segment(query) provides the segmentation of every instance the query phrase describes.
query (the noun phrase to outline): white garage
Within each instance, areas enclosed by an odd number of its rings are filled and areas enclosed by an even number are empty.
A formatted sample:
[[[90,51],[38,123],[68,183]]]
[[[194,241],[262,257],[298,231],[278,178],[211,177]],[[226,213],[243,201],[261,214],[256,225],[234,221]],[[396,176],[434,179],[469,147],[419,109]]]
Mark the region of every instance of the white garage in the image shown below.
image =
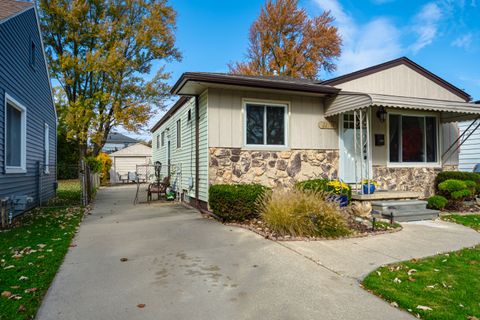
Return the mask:
[[[120,182],[128,178],[128,173],[134,173],[136,170],[136,166],[139,165],[151,164],[152,152],[150,147],[142,143],[138,143],[125,148],[110,154],[112,161],[112,167],[110,173],[110,178],[111,182]]]

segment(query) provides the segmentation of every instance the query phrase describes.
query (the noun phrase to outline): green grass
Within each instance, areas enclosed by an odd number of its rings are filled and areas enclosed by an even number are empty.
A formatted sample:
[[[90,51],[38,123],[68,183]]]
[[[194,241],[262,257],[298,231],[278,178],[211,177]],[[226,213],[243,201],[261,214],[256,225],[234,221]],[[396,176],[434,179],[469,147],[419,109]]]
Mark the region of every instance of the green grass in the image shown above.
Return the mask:
[[[464,215],[455,214],[451,214],[449,215],[444,215],[440,218],[443,220],[460,224],[474,229],[478,231],[480,231],[480,214]]]
[[[443,254],[419,260],[412,260],[379,268],[366,277],[363,284],[366,289],[392,303],[396,303],[400,307],[415,315],[419,315],[423,319],[473,319],[480,318],[480,245],[447,254]],[[457,215],[442,217],[446,220],[456,222],[480,230],[480,219],[478,215],[461,216]],[[417,307],[422,305],[433,310],[422,310]]]
[[[69,208],[37,208],[26,214],[17,221],[12,229],[0,232],[0,292],[9,292],[13,295],[8,298],[2,295],[0,299],[0,320],[33,319],[42,300],[67,252],[78,225],[83,217],[84,209],[79,207],[71,207]],[[73,191],[66,191],[65,195],[73,197]],[[68,186],[62,186],[58,189],[64,188],[68,190]],[[67,198],[64,203],[69,203]]]
[[[79,179],[71,179],[69,180],[60,180],[59,183],[58,188],[56,192],[56,196],[48,201],[45,206],[76,206],[81,205],[81,188]]]

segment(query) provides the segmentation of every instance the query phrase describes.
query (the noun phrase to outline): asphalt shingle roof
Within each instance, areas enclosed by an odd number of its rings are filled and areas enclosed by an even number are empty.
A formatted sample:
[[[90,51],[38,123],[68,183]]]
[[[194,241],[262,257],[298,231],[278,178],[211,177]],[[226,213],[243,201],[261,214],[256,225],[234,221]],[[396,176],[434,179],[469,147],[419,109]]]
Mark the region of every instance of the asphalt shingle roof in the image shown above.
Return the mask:
[[[6,0],[5,0],[0,0],[0,23],[12,16],[13,16],[28,9],[33,8],[33,3],[29,1]]]
[[[124,135],[120,133],[116,132],[110,132],[108,136],[106,142],[107,143],[135,143],[139,141],[137,140],[132,138]]]

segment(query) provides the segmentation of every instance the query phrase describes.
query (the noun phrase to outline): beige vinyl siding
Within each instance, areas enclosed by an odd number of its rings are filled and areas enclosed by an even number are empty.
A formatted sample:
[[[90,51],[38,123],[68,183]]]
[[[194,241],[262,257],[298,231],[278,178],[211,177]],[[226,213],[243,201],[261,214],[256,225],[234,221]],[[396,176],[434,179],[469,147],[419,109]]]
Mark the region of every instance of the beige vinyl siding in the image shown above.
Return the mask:
[[[233,90],[214,88],[208,89],[208,102],[209,116],[208,133],[209,147],[243,148],[244,144],[244,120],[242,111],[244,100],[263,100],[275,102],[288,102],[289,106],[288,131],[287,143],[289,148],[294,149],[338,149],[338,134],[337,129],[320,129],[319,124],[321,121],[325,121],[324,115],[324,108],[322,98],[318,97],[296,95],[237,90]]]
[[[171,160],[171,164],[181,166],[181,174],[172,175],[172,183],[175,182],[175,177],[177,178],[176,182],[181,190],[186,190],[189,197],[195,198],[195,188],[189,188],[189,182],[190,178],[195,184],[195,98],[192,97],[189,101],[178,110],[163,124],[152,134],[152,141],[156,141],[159,135],[160,145],[158,149],[155,142],[152,149],[153,157],[152,162],[159,161],[164,165],[162,171],[164,175],[167,171],[167,150],[168,142],[170,139]],[[208,197],[208,146],[206,131],[207,133],[207,103],[206,92],[200,96],[200,141],[199,188],[199,200],[207,201]],[[181,141],[180,148],[177,148],[177,122],[180,118],[181,122]],[[161,133],[165,131],[165,138],[163,147],[161,144]],[[188,111],[191,110],[191,120],[188,122]],[[167,128],[170,130],[167,135]]]
[[[357,79],[336,85],[336,87],[340,88],[346,91],[350,91],[402,96],[455,101],[464,101],[463,99],[422,75],[405,65],[400,65],[371,74]]]

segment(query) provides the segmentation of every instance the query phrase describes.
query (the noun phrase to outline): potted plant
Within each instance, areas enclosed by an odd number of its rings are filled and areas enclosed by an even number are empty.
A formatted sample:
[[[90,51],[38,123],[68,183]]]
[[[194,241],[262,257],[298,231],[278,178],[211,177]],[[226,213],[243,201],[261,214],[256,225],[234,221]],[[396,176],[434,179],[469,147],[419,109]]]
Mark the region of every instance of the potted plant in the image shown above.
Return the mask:
[[[332,180],[327,183],[327,189],[335,195],[335,200],[339,202],[340,207],[345,207],[347,206],[349,201],[349,197],[351,190],[350,186],[347,184],[338,180]]]
[[[372,194],[375,192],[377,184],[376,183],[376,182],[370,179],[366,179],[362,181],[362,184],[363,194]]]

